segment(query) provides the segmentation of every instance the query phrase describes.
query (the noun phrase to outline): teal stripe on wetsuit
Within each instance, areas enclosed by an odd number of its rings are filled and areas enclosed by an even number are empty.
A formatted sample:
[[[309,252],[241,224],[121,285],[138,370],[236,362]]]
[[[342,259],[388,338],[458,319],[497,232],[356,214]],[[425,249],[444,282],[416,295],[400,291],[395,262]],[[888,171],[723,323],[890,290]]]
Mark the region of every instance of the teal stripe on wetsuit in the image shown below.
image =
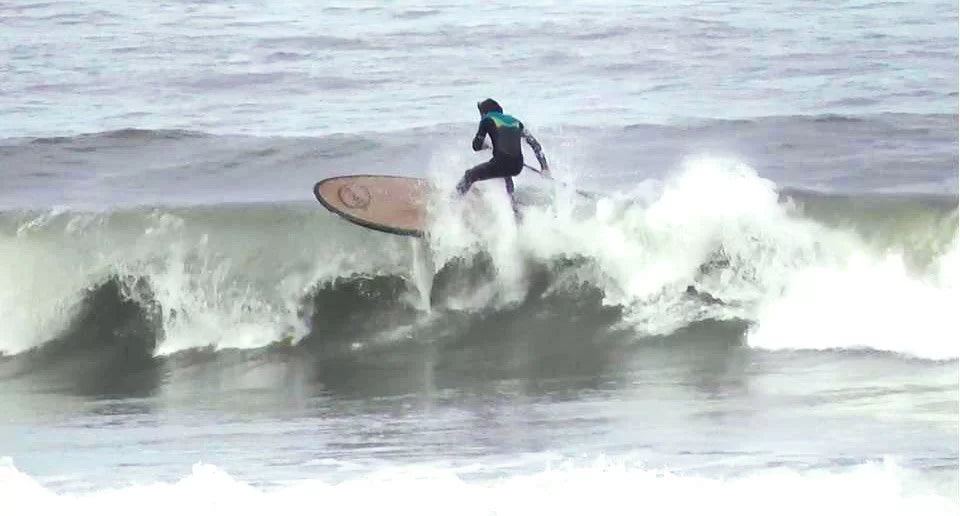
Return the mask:
[[[520,121],[509,115],[494,111],[486,114],[484,118],[489,118],[493,120],[498,129],[506,127],[520,129]]]

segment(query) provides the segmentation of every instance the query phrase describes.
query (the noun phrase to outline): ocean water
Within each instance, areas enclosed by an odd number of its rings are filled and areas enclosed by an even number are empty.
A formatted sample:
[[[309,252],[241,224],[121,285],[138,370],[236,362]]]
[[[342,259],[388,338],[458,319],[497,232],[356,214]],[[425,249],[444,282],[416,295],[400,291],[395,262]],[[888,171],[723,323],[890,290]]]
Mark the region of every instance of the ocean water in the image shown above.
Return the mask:
[[[956,514],[960,503],[958,387],[958,10],[955,2],[577,2],[162,2],[77,1],[0,3],[0,514],[261,514],[265,512],[352,514],[704,514]],[[312,199],[314,182],[343,173],[386,173],[427,178],[448,193],[465,169],[485,158],[469,149],[476,122],[475,102],[491,95],[525,123],[544,145],[556,182],[526,172],[518,177],[519,223],[497,181],[477,184],[479,207],[435,198],[426,240],[371,232],[335,217]]]

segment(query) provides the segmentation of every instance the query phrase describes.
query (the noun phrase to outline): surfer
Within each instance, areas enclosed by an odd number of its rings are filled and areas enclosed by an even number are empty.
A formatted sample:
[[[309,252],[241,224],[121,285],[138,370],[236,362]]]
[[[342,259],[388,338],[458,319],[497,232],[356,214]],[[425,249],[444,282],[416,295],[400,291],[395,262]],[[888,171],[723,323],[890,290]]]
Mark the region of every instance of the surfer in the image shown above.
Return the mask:
[[[491,159],[466,171],[457,186],[458,193],[462,195],[468,191],[474,182],[495,178],[503,178],[509,195],[516,211],[513,195],[514,189],[513,177],[520,173],[524,165],[521,144],[522,137],[533,150],[541,168],[540,172],[546,177],[550,177],[550,170],[540,144],[518,119],[504,113],[500,105],[494,100],[489,98],[477,104],[481,117],[478,130],[472,142],[473,151],[479,151],[488,148],[485,144],[485,138],[489,134],[493,148],[493,155]]]

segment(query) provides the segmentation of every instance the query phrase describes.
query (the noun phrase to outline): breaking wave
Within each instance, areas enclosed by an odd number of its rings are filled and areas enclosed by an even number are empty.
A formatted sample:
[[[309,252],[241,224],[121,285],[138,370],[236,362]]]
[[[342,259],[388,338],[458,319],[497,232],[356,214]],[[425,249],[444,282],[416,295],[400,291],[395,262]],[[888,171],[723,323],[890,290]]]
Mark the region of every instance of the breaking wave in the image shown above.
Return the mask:
[[[144,356],[161,356],[196,348],[246,348],[375,337],[385,342],[423,330],[454,332],[463,322],[510,313],[511,325],[535,332],[540,322],[578,319],[592,331],[627,332],[638,337],[669,334],[703,321],[741,321],[747,326],[744,343],[762,349],[873,349],[933,360],[959,356],[947,309],[957,297],[957,202],[955,196],[833,196],[805,191],[782,191],[741,162],[708,157],[689,160],[675,175],[606,196],[586,196],[564,186],[523,192],[523,222],[515,224],[500,185],[479,184],[485,204],[479,209],[444,201],[437,204],[427,242],[373,232],[346,223],[312,203],[266,203],[120,208],[106,211],[24,210],[0,213],[0,351],[10,356],[39,348],[140,338]],[[442,188],[451,189],[454,178],[437,178]]]

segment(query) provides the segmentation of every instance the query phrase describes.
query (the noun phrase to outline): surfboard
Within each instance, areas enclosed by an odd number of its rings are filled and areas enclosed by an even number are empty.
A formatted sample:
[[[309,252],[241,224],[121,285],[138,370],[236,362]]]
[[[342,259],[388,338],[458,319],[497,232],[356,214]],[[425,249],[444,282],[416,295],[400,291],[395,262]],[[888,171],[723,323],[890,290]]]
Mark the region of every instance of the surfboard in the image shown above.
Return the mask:
[[[429,191],[429,183],[422,179],[407,177],[384,175],[350,175],[328,178],[315,184],[314,193],[318,201],[330,211],[355,224],[371,229],[393,234],[420,237],[425,234],[427,199]]]

